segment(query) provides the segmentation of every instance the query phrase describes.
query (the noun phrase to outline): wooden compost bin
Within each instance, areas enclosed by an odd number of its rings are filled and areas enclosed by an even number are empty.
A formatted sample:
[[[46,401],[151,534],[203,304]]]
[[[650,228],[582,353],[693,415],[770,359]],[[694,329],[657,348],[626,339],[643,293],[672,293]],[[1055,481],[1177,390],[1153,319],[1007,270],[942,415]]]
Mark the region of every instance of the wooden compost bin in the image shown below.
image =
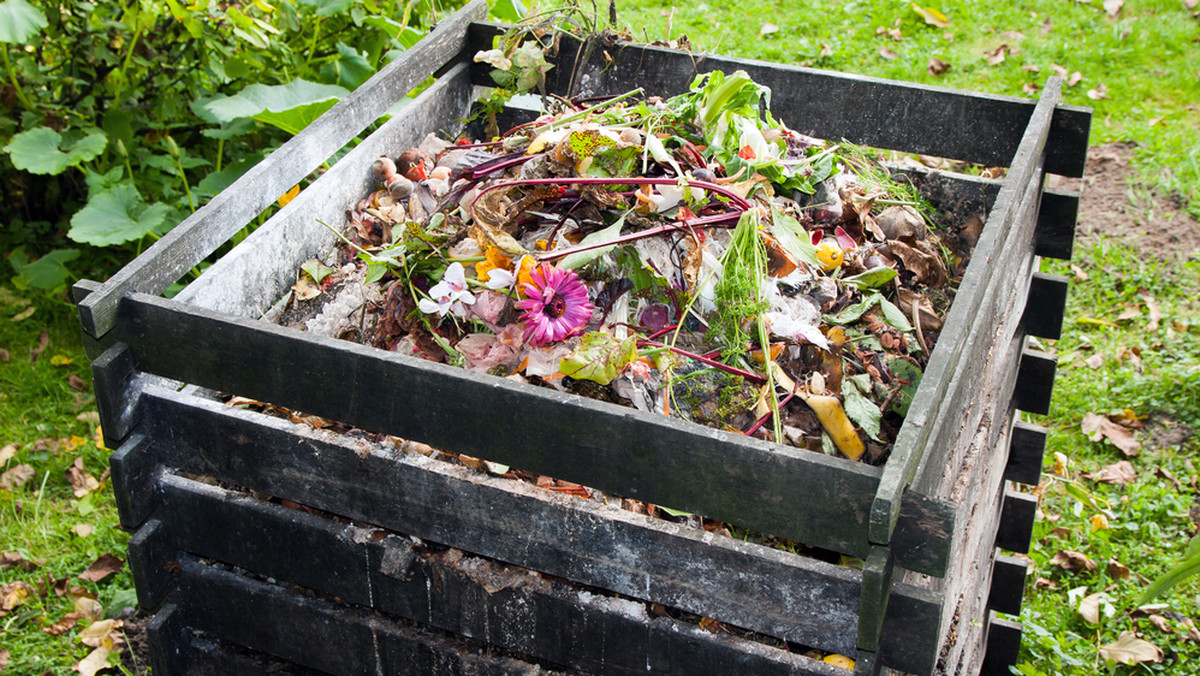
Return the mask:
[[[1052,77],[1036,102],[637,45],[598,43],[589,51],[564,38],[546,87],[558,93],[615,94],[636,84],[663,96],[686,91],[696,72],[743,69],[772,91],[773,111],[801,133],[1009,168],[1003,181],[924,171],[912,176],[935,203],[965,205],[988,217],[916,397],[885,467],[869,466],[277,326],[259,319],[294,281],[299,263],[332,250],[334,236],[316,221],[342,224],[346,207],[371,189],[370,160],[412,145],[431,130],[454,131],[490,74],[470,58],[498,33],[475,0],[102,285],[85,281],[75,287],[80,317],[94,366],[95,384],[122,524],[133,532],[129,554],[141,606],[155,613],[150,632],[155,671],[205,673],[527,673],[531,672],[833,674],[845,671],[803,656],[795,645],[854,656],[858,673],[1001,673],[1015,660],[1021,627],[994,614],[1018,612],[1025,568],[998,550],[1026,551],[1036,502],[1012,486],[1038,482],[1045,429],[1015,421],[1017,409],[1043,414],[1048,406],[1055,360],[1026,346],[1026,336],[1058,337],[1067,280],[1035,272],[1040,256],[1070,257],[1078,197],[1043,189],[1046,172],[1078,178],[1083,171],[1090,112],[1058,103],[1060,82]],[[217,392],[230,393],[709,517],[866,560],[860,571],[713,534],[400,451],[371,437],[340,435],[222,404]],[[409,90],[436,72],[436,82],[172,300],[159,294],[350,141]],[[747,632],[713,634],[680,617],[709,617]]]

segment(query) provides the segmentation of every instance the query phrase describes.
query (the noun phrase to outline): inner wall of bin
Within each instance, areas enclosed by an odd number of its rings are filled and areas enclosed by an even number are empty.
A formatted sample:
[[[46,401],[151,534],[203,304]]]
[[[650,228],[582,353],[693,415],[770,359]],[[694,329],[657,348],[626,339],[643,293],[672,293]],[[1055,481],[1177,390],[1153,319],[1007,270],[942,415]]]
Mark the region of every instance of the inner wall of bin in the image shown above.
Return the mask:
[[[375,185],[371,170],[372,161],[381,155],[395,156],[403,149],[416,146],[430,131],[457,134],[480,88],[471,85],[467,65],[458,64],[343,157],[283,208],[186,287],[176,298],[191,305],[242,317],[259,318],[295,284],[300,264],[312,258],[324,259],[337,244],[338,238],[330,228],[342,232],[347,225],[347,210],[372,191]]]

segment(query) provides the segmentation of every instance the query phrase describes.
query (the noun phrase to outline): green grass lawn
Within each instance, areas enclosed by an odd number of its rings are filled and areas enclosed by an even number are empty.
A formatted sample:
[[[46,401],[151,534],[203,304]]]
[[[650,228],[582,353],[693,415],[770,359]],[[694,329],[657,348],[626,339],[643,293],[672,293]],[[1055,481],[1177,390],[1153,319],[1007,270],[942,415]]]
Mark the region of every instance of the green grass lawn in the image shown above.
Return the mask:
[[[1052,430],[1024,610],[1023,674],[1200,673],[1200,635],[1189,618],[1200,618],[1200,587],[1189,581],[1166,595],[1146,613],[1134,610],[1140,592],[1182,555],[1196,527],[1189,515],[1200,471],[1192,464],[1200,443],[1188,428],[1200,425],[1200,265],[1195,261],[1165,263],[1114,240],[1077,248],[1074,264],[1046,263],[1049,271],[1074,277],[1063,338],[1044,346],[1061,359],[1051,414],[1036,421]],[[1057,66],[1080,79],[1064,90],[1065,102],[1095,107],[1092,143],[1136,140],[1139,189],[1180,198],[1192,214],[1200,213],[1200,21],[1180,0],[1126,3],[1113,17],[1100,1],[1036,0],[1020,4],[952,2],[935,6],[946,16],[946,27],[931,26],[909,3],[669,3],[640,0],[618,5],[620,21],[635,37],[656,40],[687,34],[698,50],[1009,95],[1032,95]],[[94,581],[78,577],[106,553],[123,558],[127,536],[119,530],[106,469],[109,451],[98,445],[89,369],[66,297],[14,290],[6,281],[0,288],[0,462],[6,484],[0,491],[0,532],[4,613],[0,618],[0,672],[66,674],[96,648],[81,641],[82,627],[115,614],[130,603],[132,583],[127,568]],[[1142,421],[1140,455],[1128,458],[1110,442],[1091,440],[1080,428],[1086,414],[1119,414],[1127,408]],[[1132,667],[1108,665],[1099,650],[1130,630],[1164,651],[1163,662]],[[1137,478],[1129,483],[1100,483],[1083,475],[1122,460],[1129,460]],[[1053,563],[1061,550],[1076,552],[1095,564],[1095,570],[1068,571]],[[1096,624],[1086,620],[1080,606],[1099,608]],[[941,75],[930,72],[931,58],[950,65]],[[77,460],[96,485],[72,468]]]

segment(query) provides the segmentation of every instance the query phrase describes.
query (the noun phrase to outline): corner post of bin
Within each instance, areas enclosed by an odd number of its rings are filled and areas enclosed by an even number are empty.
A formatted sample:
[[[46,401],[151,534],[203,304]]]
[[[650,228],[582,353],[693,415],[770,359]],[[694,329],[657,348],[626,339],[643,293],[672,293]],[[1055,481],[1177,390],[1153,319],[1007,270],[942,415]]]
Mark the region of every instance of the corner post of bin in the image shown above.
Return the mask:
[[[226,189],[153,244],[150,248],[77,304],[83,332],[99,341],[116,325],[118,307],[123,297],[130,292],[159,294],[219,248],[292,186],[296,185],[383,114],[407,92],[461,54],[466,45],[468,24],[487,15],[486,0],[474,0],[445,19],[415,47],[406,51],[256,165]]]

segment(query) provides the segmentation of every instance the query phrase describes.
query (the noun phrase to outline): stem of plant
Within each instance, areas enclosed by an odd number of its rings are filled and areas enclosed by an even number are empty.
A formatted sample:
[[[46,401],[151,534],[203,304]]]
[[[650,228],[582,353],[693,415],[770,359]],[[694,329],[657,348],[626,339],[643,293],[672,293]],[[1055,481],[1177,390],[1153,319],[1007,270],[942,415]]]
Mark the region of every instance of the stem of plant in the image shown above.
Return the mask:
[[[3,61],[11,83],[18,98],[24,107],[28,110],[32,111],[35,106],[22,87],[16,74],[8,53],[7,44],[0,52],[3,56]]]
[[[196,207],[181,161],[181,157],[175,157],[175,162],[181,181],[183,184],[191,212],[196,212]]]
[[[743,378],[750,382],[757,384],[764,384],[768,381],[758,374],[725,364],[721,362],[675,347],[647,340],[638,340],[639,347],[665,348],[679,355],[699,362],[712,367]]]

